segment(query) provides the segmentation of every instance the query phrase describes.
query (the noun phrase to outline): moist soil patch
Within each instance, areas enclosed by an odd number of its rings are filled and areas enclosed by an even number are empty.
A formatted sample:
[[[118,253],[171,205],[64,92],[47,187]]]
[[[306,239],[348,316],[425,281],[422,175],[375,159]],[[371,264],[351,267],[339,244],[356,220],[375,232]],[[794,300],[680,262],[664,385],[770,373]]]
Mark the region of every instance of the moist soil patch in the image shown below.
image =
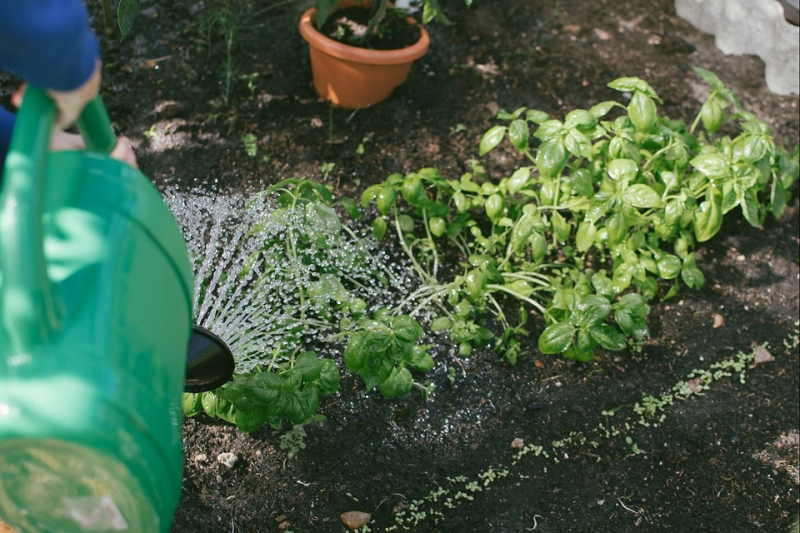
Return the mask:
[[[377,25],[372,36],[366,38],[369,27],[370,10],[359,6],[351,6],[337,11],[330,16],[320,30],[323,34],[336,41],[353,46],[379,50],[395,50],[411,46],[419,40],[420,36],[419,27],[407,23],[406,19],[391,11]]]
[[[201,416],[184,422],[185,466],[182,497],[171,532],[345,532],[340,513],[351,511],[370,513],[369,531],[468,532],[788,531],[798,513],[798,350],[797,346],[799,227],[797,186],[783,218],[756,229],[731,216],[697,257],[707,279],[703,290],[683,290],[674,300],[653,303],[649,320],[651,335],[640,353],[602,353],[589,365],[541,355],[530,342],[513,368],[490,351],[459,360],[445,344],[436,352],[435,395],[427,402],[417,392],[403,400],[386,400],[365,391],[355,376],[344,374],[339,392],[319,405],[326,420],[306,425],[292,457],[281,432],[266,428],[249,435]],[[92,3],[104,58],[103,96],[116,127],[132,139],[142,169],[158,186],[175,182],[224,194],[258,190],[287,177],[309,177],[332,186],[337,194],[358,197],[364,188],[392,174],[433,166],[449,178],[460,175],[477,155],[478,142],[499,109],[536,108],[555,116],[619,96],[605,84],[620,76],[638,76],[649,82],[663,99],[662,113],[690,123],[708,91],[690,68],[697,65],[715,72],[753,113],[769,123],[776,140],[792,148],[798,141],[798,97],[770,94],[764,83],[764,63],[755,56],[723,56],[712,39],[677,17],[670,0],[595,1],[477,0],[469,10],[460,0],[441,2],[454,26],[430,25],[431,49],[388,100],[367,110],[344,111],[319,102],[312,87],[306,45],[297,30],[302,3],[141,1],[141,13],[127,39],[104,35],[99,7]],[[745,364],[746,376],[720,374],[706,391],[692,371],[707,369],[764,343],[758,363]],[[661,406],[657,417],[642,425],[634,406],[646,395],[663,400],[681,382],[700,393]],[[497,149],[480,161],[496,177],[515,167],[515,154]],[[221,34],[218,13],[227,13],[237,29],[231,48]],[[16,80],[0,79],[5,105]],[[542,328],[541,319],[531,316],[532,339]]]

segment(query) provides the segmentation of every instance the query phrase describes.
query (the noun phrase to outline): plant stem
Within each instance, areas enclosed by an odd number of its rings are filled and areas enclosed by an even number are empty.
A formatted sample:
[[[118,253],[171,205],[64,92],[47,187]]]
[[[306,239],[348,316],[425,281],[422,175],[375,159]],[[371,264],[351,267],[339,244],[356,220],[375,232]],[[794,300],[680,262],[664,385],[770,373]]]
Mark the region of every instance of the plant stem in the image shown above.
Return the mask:
[[[423,217],[427,238],[433,255],[434,261],[432,272],[434,280],[436,279],[438,274],[438,255],[436,245],[433,239],[429,229],[427,214],[427,210],[423,210]]]
[[[400,225],[398,211],[396,207],[393,208],[394,220],[394,224],[399,241],[402,247],[420,278],[430,285],[436,285],[436,279],[425,271],[418,262],[415,256],[405,241]]]
[[[494,284],[487,284],[486,288],[489,289],[498,290],[507,293],[520,300],[527,302],[538,310],[543,314],[545,313],[544,307],[539,303],[512,290],[502,285]]]

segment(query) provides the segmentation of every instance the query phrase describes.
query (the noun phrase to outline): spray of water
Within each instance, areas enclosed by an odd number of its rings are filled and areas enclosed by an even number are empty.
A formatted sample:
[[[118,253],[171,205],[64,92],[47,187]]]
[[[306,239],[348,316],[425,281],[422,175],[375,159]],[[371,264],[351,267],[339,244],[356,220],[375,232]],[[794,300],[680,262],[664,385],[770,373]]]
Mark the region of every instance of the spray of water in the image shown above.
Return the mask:
[[[327,357],[339,349],[328,340],[339,331],[339,320],[358,309],[374,310],[380,307],[393,307],[417,285],[406,265],[387,254],[385,245],[379,246],[364,229],[353,223],[343,224],[330,207],[314,202],[302,202],[290,207],[277,206],[273,198],[265,194],[238,196],[211,194],[200,191],[185,192],[172,188],[162,192],[184,233],[195,270],[195,323],[215,333],[232,348],[238,373],[250,371],[257,365],[269,366],[298,351],[309,349]]]

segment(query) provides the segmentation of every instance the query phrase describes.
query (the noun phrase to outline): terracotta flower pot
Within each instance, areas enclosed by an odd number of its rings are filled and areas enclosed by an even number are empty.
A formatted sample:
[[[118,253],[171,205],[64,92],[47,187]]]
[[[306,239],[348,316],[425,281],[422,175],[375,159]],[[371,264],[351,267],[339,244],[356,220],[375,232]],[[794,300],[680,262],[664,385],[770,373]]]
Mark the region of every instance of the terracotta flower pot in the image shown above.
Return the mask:
[[[322,100],[350,109],[365,108],[386,99],[394,89],[405,82],[413,62],[425,54],[429,46],[429,36],[425,28],[420,25],[420,39],[413,45],[399,50],[370,50],[344,44],[329,38],[320,33],[314,25],[315,9],[311,8],[302,15],[299,27],[301,35],[309,43],[310,59],[315,89]],[[409,24],[418,24],[413,18],[408,17]]]

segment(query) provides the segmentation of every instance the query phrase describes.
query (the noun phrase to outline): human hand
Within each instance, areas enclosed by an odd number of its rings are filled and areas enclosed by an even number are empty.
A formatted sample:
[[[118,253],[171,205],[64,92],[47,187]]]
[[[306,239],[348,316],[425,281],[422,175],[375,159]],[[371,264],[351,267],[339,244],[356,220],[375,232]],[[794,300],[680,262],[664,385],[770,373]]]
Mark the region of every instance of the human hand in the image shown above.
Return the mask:
[[[111,157],[127,164],[133,168],[138,169],[138,164],[135,153],[132,148],[130,140],[124,136],[117,137],[117,144],[110,154]]]
[[[67,150],[85,150],[85,142],[81,135],[77,134],[69,133],[57,130],[53,132],[50,142],[50,151]],[[109,155],[113,158],[127,164],[133,168],[138,169],[138,163],[129,139],[123,135],[117,138],[116,145]]]
[[[85,106],[89,102],[98,94],[101,80],[101,62],[97,61],[96,66],[94,71],[87,81],[77,88],[71,91],[58,91],[50,90],[46,92],[54,101],[58,110],[55,127],[61,130],[65,129],[72,125],[77,119]]]

